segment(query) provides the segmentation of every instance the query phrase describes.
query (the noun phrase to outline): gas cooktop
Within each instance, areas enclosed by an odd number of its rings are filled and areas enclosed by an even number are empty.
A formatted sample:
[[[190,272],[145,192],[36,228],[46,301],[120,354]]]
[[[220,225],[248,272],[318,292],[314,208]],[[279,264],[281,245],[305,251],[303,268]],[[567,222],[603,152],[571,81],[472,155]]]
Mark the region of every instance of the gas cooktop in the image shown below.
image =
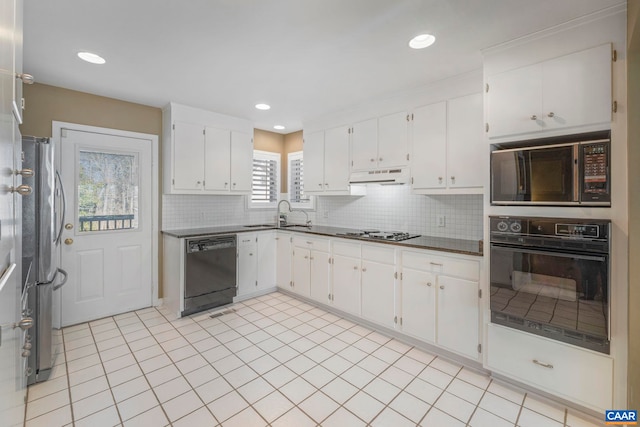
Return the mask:
[[[366,239],[378,240],[395,241],[401,241],[406,240],[417,237],[420,237],[420,235],[412,234],[405,232],[393,232],[374,230],[357,230],[359,231],[354,231],[342,233],[337,234],[340,235],[350,237],[356,237]]]

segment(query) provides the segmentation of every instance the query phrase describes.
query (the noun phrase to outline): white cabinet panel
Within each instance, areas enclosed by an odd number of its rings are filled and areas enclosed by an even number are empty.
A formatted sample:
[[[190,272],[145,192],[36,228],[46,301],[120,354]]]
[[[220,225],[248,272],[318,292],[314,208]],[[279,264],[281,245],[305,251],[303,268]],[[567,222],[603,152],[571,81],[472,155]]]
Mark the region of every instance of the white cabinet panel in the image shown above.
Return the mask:
[[[206,166],[204,173],[205,190],[224,190],[228,191],[230,187],[230,164],[228,160],[230,157],[230,131],[211,127],[205,127],[205,154],[204,161]]]
[[[435,275],[429,272],[414,270],[405,268],[403,270],[401,303],[402,311],[402,331],[413,336],[431,343],[435,342],[436,324],[436,279]]]
[[[277,247],[276,232],[268,231],[270,232],[260,232],[257,236],[257,243],[258,265],[257,269],[258,273],[257,278],[257,286],[258,290],[268,289],[276,286]]]
[[[406,112],[397,113],[378,118],[378,168],[386,168],[404,166],[408,164],[408,116]]]
[[[349,176],[350,172],[349,159],[349,135],[347,126],[340,127],[326,130],[324,134],[324,191],[349,191]],[[306,176],[306,156],[305,158],[305,180]]]
[[[306,297],[310,297],[310,264],[309,260],[310,254],[310,250],[297,247],[295,247],[294,250],[292,272],[293,281],[292,286],[292,291]]]
[[[360,315],[361,287],[361,275],[360,258],[338,255],[334,255],[332,267],[332,304],[339,309],[356,315]]]
[[[486,170],[485,163],[479,160],[486,157],[484,152],[488,149],[483,139],[483,99],[481,93],[448,100],[447,152],[447,180],[450,188],[461,188],[482,187]]]
[[[204,147],[204,126],[197,124],[182,122],[175,122],[173,133],[173,188],[177,190],[199,190],[203,188],[204,174],[204,161],[203,157]]]
[[[304,163],[304,188],[305,192],[319,192],[323,191],[324,178],[325,172],[324,149],[324,131],[304,135],[303,155]]]
[[[329,287],[329,253],[311,250],[309,256],[310,270],[310,297],[315,300],[322,303],[328,303]]]
[[[439,345],[477,360],[478,355],[479,331],[478,283],[442,275],[438,275],[437,280],[438,284],[437,319],[437,341]]]
[[[607,409],[611,409],[613,404],[613,359],[609,356],[571,346],[563,343],[490,323],[488,327],[487,364],[489,369],[519,381],[527,383],[558,396],[602,413]]]
[[[395,265],[371,261],[362,259],[362,316],[366,319],[390,328],[394,328],[395,306],[394,300],[395,290]]]
[[[246,295],[255,291],[257,287],[257,273],[258,269],[257,256],[257,248],[255,242],[254,243],[238,246],[238,271],[237,275],[238,279],[238,296]]]
[[[413,113],[413,151],[411,171],[414,189],[435,188],[446,188],[446,153],[447,133],[446,102],[440,102],[415,109]]]
[[[357,123],[352,126],[351,144],[352,162],[351,170],[355,171],[360,170],[368,170],[377,168],[378,150],[378,119],[371,119]]]
[[[231,134],[230,164],[231,178],[231,192],[251,193],[252,181],[253,149],[253,140],[251,135],[245,133],[233,131]]]
[[[276,242],[277,250],[276,282],[279,288],[290,289],[292,278],[292,254],[291,237],[288,233],[277,232]]]

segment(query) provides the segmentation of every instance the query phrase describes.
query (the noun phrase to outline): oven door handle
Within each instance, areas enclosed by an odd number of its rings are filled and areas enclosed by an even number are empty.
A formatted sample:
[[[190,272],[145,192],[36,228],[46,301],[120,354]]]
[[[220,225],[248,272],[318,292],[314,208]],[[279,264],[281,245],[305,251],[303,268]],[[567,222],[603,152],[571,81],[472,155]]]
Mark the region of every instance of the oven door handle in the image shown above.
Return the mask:
[[[492,250],[496,248],[510,252],[517,252],[522,253],[543,255],[560,257],[592,261],[606,262],[606,256],[597,256],[577,254],[570,254],[559,252],[552,251],[534,250],[522,248],[521,247],[505,246],[491,243],[493,244],[490,245]]]

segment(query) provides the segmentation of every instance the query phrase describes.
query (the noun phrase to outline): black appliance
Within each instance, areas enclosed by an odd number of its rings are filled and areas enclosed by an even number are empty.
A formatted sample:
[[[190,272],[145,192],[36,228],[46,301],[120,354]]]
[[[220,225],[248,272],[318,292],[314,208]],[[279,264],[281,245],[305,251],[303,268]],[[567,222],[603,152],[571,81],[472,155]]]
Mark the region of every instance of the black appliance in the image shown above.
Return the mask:
[[[491,154],[491,204],[496,205],[552,205],[611,206],[611,193],[610,154],[611,146],[609,132],[599,132],[594,134],[522,142],[517,146],[495,146]]]
[[[610,274],[610,220],[558,218],[490,216],[490,305],[492,322],[608,354],[610,341],[609,328]]]
[[[184,307],[183,316],[208,309],[232,303],[237,292],[236,241],[236,235],[221,235],[191,239],[186,240]]]

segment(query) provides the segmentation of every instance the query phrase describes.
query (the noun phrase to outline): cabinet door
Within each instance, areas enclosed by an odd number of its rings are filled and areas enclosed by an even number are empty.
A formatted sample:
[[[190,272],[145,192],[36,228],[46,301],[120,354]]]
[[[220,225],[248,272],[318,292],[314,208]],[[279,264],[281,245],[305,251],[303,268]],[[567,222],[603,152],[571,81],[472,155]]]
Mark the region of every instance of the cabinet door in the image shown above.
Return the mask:
[[[347,191],[349,188],[349,176],[350,172],[349,163],[349,128],[346,126],[325,130],[324,145],[324,189],[327,191]],[[305,181],[307,174],[307,158],[305,154]]]
[[[297,293],[303,296],[310,297],[310,250],[298,247],[295,247],[293,253],[293,258],[292,279],[293,283],[292,290]]]
[[[417,189],[434,188],[446,188],[446,133],[447,129],[446,114],[446,101],[417,108],[413,113],[413,154],[411,171],[413,180],[413,188]]]
[[[315,193],[323,191],[324,185],[324,131],[304,135],[303,153],[304,177],[304,193]]]
[[[328,303],[329,285],[329,254],[325,252],[311,251],[310,254],[310,297],[315,300],[324,304]]]
[[[447,179],[449,188],[472,187],[483,187],[485,169],[484,162],[478,160],[485,157],[484,152],[489,149],[483,139],[483,113],[482,94],[480,93],[449,100],[448,105],[447,148]]]
[[[367,260],[362,260],[362,286],[361,290],[362,294],[362,317],[374,322],[393,329],[395,325],[394,316],[395,311],[394,306],[395,281],[394,276],[396,266]]]
[[[402,318],[402,330],[406,333],[425,341],[431,342],[435,342],[436,310],[436,279],[433,273],[410,269],[404,269],[402,276],[401,314]]]
[[[478,324],[479,307],[478,294],[478,282],[471,281],[440,275],[438,279],[437,314],[437,340],[438,344],[455,352],[477,359],[478,355],[477,347],[479,343]]]
[[[611,44],[606,44],[595,48],[589,49],[545,62],[542,66],[543,101],[543,118],[547,129],[603,123],[609,123],[611,119]]]
[[[332,302],[335,307],[339,309],[356,315],[360,315],[361,288],[361,272],[360,259],[344,256],[334,255],[332,267]]]
[[[378,167],[383,168],[405,166],[408,164],[408,116],[406,112],[401,112],[378,118]]]
[[[352,128],[351,143],[351,155],[352,163],[351,170],[355,171],[360,170],[368,170],[377,168],[378,148],[378,119],[372,119],[354,124]]]
[[[276,267],[277,259],[276,232],[263,232],[257,234],[257,248],[258,262],[257,271],[258,289],[266,289],[276,286]]]
[[[238,279],[238,296],[245,295],[255,291],[257,287],[257,253],[255,244],[239,245],[238,248],[238,271],[237,275]]]
[[[542,88],[541,65],[537,64],[509,71],[488,77],[487,81],[489,88],[487,93],[488,101],[487,106],[488,110],[487,117],[489,129],[487,135],[491,138],[541,131],[544,124],[542,113]]]
[[[201,125],[182,122],[174,122],[173,141],[173,189],[178,190],[201,190],[203,187],[204,173],[204,127]]]
[[[276,241],[277,253],[276,280],[277,286],[284,289],[290,289],[290,285],[292,280],[292,261],[291,240],[290,236],[282,233],[277,233]]]
[[[230,165],[229,161],[230,157],[230,131],[211,127],[205,127],[205,169],[204,173],[205,181],[204,189],[212,191],[229,191],[230,187]]]
[[[240,132],[232,131],[231,136],[231,191],[250,194],[252,185],[253,153],[253,140],[250,134]]]

